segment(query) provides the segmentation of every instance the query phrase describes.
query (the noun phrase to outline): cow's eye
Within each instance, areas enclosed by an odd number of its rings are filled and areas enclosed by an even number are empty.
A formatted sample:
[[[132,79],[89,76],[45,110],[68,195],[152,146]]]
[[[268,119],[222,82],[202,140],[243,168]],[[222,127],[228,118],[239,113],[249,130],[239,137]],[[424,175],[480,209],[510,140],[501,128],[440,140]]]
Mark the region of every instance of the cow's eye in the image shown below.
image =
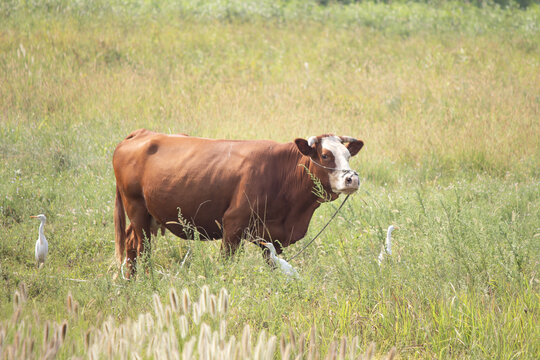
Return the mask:
[[[321,157],[321,158],[325,160],[329,157],[325,154],[322,154]]]

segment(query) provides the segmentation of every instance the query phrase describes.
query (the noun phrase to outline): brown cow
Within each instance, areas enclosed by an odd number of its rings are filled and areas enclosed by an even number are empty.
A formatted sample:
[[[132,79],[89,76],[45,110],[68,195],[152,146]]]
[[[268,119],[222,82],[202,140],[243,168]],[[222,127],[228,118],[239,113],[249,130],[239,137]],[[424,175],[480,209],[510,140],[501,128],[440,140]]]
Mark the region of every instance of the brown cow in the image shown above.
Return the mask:
[[[322,201],[333,201],[340,193],[351,194],[359,188],[359,176],[349,165],[349,158],[357,154],[364,143],[353,138],[324,135],[307,139],[297,138],[294,142],[284,143],[263,140],[251,141],[217,140],[177,135],[166,135],[142,129],[133,132],[116,147],[113,157],[113,165],[116,178],[115,234],[117,258],[122,262],[125,250],[130,274],[137,257],[144,249],[143,239],[156,234],[158,229],[167,229],[181,238],[193,238],[193,228],[201,234],[201,239],[222,239],[222,251],[226,254],[233,254],[243,238],[250,236],[252,240],[261,238],[274,244],[278,254],[282,252],[282,248],[294,243],[305,235],[312,216]],[[314,178],[317,178],[328,196],[323,199],[314,193]],[[125,212],[131,221],[127,232],[125,226]]]

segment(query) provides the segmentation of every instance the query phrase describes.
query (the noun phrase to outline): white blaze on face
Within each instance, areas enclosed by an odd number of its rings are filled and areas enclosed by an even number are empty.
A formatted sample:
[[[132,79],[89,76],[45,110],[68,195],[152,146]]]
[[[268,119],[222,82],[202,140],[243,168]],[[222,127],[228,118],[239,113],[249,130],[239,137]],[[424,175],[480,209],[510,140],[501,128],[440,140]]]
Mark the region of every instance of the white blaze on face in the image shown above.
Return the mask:
[[[357,190],[359,182],[357,174],[352,171],[349,164],[349,160],[351,156],[349,151],[346,146],[343,145],[340,138],[336,136],[331,136],[325,137],[321,140],[321,146],[325,149],[332,152],[334,158],[336,171],[330,171],[329,176],[330,184],[333,191],[337,193],[351,193]],[[348,174],[347,170],[351,171]]]

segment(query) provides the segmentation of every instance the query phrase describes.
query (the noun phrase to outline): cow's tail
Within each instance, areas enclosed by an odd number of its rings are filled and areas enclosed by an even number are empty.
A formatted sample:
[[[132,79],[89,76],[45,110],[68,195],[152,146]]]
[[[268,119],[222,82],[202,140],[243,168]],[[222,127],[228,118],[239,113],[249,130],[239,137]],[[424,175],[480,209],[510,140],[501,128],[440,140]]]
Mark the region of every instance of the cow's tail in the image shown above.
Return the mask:
[[[126,234],[125,229],[125,225],[126,223],[124,207],[121,195],[117,184],[116,189],[116,194],[114,215],[115,235],[115,244],[116,256],[120,263],[122,263],[125,251]]]

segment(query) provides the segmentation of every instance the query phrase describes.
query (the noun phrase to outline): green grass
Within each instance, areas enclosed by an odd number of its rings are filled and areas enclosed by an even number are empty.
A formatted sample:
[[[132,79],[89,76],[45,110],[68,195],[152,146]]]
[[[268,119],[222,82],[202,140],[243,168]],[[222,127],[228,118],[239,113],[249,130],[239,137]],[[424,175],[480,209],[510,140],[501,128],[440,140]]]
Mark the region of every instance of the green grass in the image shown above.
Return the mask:
[[[2,357],[20,338],[34,340],[34,357],[43,356],[43,332],[47,324],[67,322],[67,334],[58,354],[61,359],[98,352],[107,357],[108,343],[95,340],[105,338],[110,325],[116,331],[146,312],[156,321],[164,314],[154,311],[154,292],[169,305],[169,289],[189,289],[194,303],[205,284],[214,295],[226,287],[230,297],[226,334],[240,342],[246,323],[251,328],[253,352],[260,332],[277,337],[275,356],[281,358],[281,344],[292,344],[291,331],[297,341],[291,351],[296,357],[300,335],[306,335],[305,357],[312,343],[322,357],[343,344],[359,343],[355,353],[365,352],[374,341],[378,357],[395,346],[401,358],[538,358],[540,354],[539,300],[540,218],[540,45],[540,9],[533,5],[526,10],[479,7],[450,2],[433,6],[422,4],[361,4],[320,6],[313,2],[53,1],[37,2],[4,1],[0,5],[0,346]],[[286,141],[329,132],[360,137],[367,145],[351,163],[364,179],[361,188],[318,240],[291,263],[301,274],[300,281],[289,282],[266,266],[257,248],[248,244],[233,261],[219,257],[219,243],[187,242],[171,236],[158,237],[135,282],[119,280],[113,240],[114,177],[111,161],[114,148],[130,131],[142,127],[169,133],[184,132],[195,136]],[[28,216],[46,213],[46,234],[51,248],[44,269],[35,270],[33,250],[39,224]],[[395,224],[393,255],[379,268],[376,260],[389,224]],[[323,205],[314,215],[306,241],[322,227],[340,202]],[[185,339],[167,323],[157,330],[172,333],[181,348],[205,329],[189,315],[190,333]],[[156,357],[149,349],[164,349],[153,341],[154,327],[139,338],[142,357]],[[28,300],[14,307],[15,293],[25,283]],[[204,314],[203,321],[219,332],[220,319]],[[69,291],[79,307],[76,314],[65,306]],[[293,255],[302,247],[303,241],[285,250],[285,257]],[[138,341],[125,332],[112,337]],[[95,339],[85,345],[86,333]],[[192,253],[181,267],[189,247]]]

